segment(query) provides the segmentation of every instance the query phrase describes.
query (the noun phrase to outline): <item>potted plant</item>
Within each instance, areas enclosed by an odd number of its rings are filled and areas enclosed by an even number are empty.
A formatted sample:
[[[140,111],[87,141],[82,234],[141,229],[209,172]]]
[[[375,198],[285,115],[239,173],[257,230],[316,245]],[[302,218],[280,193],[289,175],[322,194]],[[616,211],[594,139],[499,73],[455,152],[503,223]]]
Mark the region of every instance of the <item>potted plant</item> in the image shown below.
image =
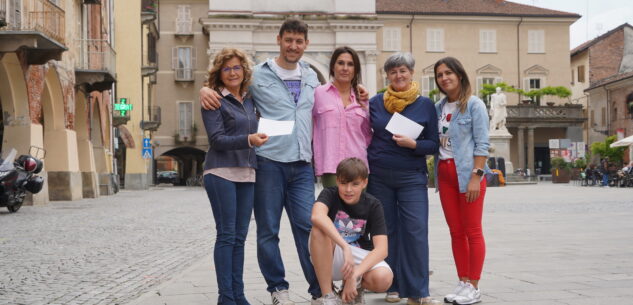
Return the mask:
[[[571,164],[560,157],[556,157],[551,159],[551,163],[552,181],[554,183],[568,183],[571,179]]]
[[[586,168],[587,164],[585,158],[577,158],[579,159],[574,160],[571,165],[571,179],[574,180],[579,180],[581,175],[581,172]]]

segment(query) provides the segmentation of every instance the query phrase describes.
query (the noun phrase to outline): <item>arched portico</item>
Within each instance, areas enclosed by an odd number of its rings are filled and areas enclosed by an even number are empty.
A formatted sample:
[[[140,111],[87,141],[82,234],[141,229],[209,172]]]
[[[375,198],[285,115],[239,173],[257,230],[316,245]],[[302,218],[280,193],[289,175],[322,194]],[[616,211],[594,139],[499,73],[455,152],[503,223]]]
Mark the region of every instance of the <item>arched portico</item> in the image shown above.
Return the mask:
[[[95,162],[95,158],[92,147],[93,145],[90,138],[90,122],[88,100],[85,93],[80,91],[76,91],[75,96],[75,129],[77,136],[77,140],[79,164],[82,178],[82,192],[83,198],[95,198],[99,196],[98,181]]]
[[[44,147],[47,152],[45,164],[45,168],[48,174],[49,190],[49,198],[52,200],[76,200],[82,198],[82,179],[79,167],[78,155],[77,136],[75,130],[69,130],[65,128],[65,109],[63,101],[62,89],[58,74],[55,68],[51,67],[46,71],[44,89],[41,96],[42,112],[42,121],[44,128]]]
[[[180,147],[172,149],[162,154],[157,160],[167,160],[162,157],[169,157],[173,160],[178,163],[178,171],[181,183],[183,186],[188,178],[199,176],[203,174],[203,164],[205,156],[205,152],[196,148],[186,146],[188,147]],[[157,171],[166,170],[171,170],[171,168],[160,168],[161,163],[157,162]]]
[[[33,120],[29,108],[29,99],[26,80],[24,71],[16,53],[5,53],[0,60],[0,103],[2,104],[3,128],[4,126],[2,141],[2,154],[5,155],[11,149],[15,148],[19,154],[28,154],[31,146],[43,147],[43,126]],[[34,195],[29,194],[25,200],[24,205],[43,204],[47,203],[49,199],[48,192],[48,180],[46,170],[46,158],[44,162],[45,170],[39,175],[44,177],[45,182],[41,192]]]

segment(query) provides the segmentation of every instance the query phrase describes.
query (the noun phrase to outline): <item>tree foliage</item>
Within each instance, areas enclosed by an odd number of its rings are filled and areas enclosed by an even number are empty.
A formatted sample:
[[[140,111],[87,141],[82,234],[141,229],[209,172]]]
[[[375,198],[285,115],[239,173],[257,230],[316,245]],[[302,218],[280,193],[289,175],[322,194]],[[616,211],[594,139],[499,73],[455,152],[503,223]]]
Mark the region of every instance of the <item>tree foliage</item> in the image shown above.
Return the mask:
[[[626,149],[626,147],[617,147],[611,148],[610,145],[617,140],[617,137],[614,135],[606,138],[604,142],[595,142],[591,144],[591,150],[592,154],[596,154],[603,158],[608,157],[610,161],[620,164],[623,160],[624,152]]]
[[[493,85],[491,84],[483,84],[483,88],[480,90],[480,94],[483,99],[490,95],[496,92],[496,88],[499,87],[506,92],[516,93],[520,95],[529,97],[533,99],[537,97],[541,97],[547,95],[556,96],[562,98],[567,98],[571,95],[571,91],[567,88],[563,86],[552,87],[550,86],[539,89],[532,90],[526,91],[522,89],[518,89],[508,85],[505,83],[501,82]]]

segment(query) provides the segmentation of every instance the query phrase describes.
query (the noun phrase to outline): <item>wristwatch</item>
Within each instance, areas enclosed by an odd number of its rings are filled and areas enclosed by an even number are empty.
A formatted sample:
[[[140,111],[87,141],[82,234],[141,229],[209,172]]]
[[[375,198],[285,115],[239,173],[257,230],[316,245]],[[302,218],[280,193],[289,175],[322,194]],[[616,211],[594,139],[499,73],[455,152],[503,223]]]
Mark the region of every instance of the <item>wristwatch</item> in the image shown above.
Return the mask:
[[[479,168],[474,168],[476,169],[473,169],[472,173],[477,175],[481,177],[481,175],[482,177],[484,173],[483,169]]]

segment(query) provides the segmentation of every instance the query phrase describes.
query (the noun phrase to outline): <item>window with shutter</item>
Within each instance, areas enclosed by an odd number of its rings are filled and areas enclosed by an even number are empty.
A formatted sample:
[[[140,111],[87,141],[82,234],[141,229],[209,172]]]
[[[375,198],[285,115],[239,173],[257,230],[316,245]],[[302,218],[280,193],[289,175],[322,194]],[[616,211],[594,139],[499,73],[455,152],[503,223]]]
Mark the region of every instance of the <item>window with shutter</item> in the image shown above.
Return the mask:
[[[585,82],[585,69],[584,65],[579,65],[577,69],[578,69],[578,82],[582,83]]]
[[[178,102],[179,118],[179,129],[178,133],[182,141],[185,137],[190,140],[192,136],[192,127],[193,115],[192,111],[193,107],[193,102],[182,101]]]
[[[545,43],[544,38],[545,38],[544,34],[544,30],[528,30],[528,53],[545,53]]]
[[[383,30],[383,51],[401,51],[401,33],[400,28],[396,27],[384,27]]]
[[[175,71],[175,76],[176,80],[183,81],[193,80],[193,69],[196,60],[195,55],[195,50],[191,47],[176,47],[172,49],[172,66]]]
[[[545,85],[545,77],[531,77],[524,79],[525,83],[524,91],[528,92],[533,90],[537,90],[543,88]],[[541,103],[541,97],[536,96],[532,100],[538,105],[542,104]]]
[[[496,51],[496,30],[480,30],[480,52],[483,53],[495,53]]]
[[[178,10],[176,21],[176,34],[192,34],[192,27],[191,6],[189,5],[178,5]]]
[[[435,90],[437,87],[434,76],[432,75],[427,75],[422,77],[422,86],[421,95],[424,96],[431,98],[429,95],[431,91]],[[439,92],[433,96],[432,100],[436,102],[440,100],[441,96]]]
[[[427,29],[427,52],[444,52],[444,40],[443,29]]]

